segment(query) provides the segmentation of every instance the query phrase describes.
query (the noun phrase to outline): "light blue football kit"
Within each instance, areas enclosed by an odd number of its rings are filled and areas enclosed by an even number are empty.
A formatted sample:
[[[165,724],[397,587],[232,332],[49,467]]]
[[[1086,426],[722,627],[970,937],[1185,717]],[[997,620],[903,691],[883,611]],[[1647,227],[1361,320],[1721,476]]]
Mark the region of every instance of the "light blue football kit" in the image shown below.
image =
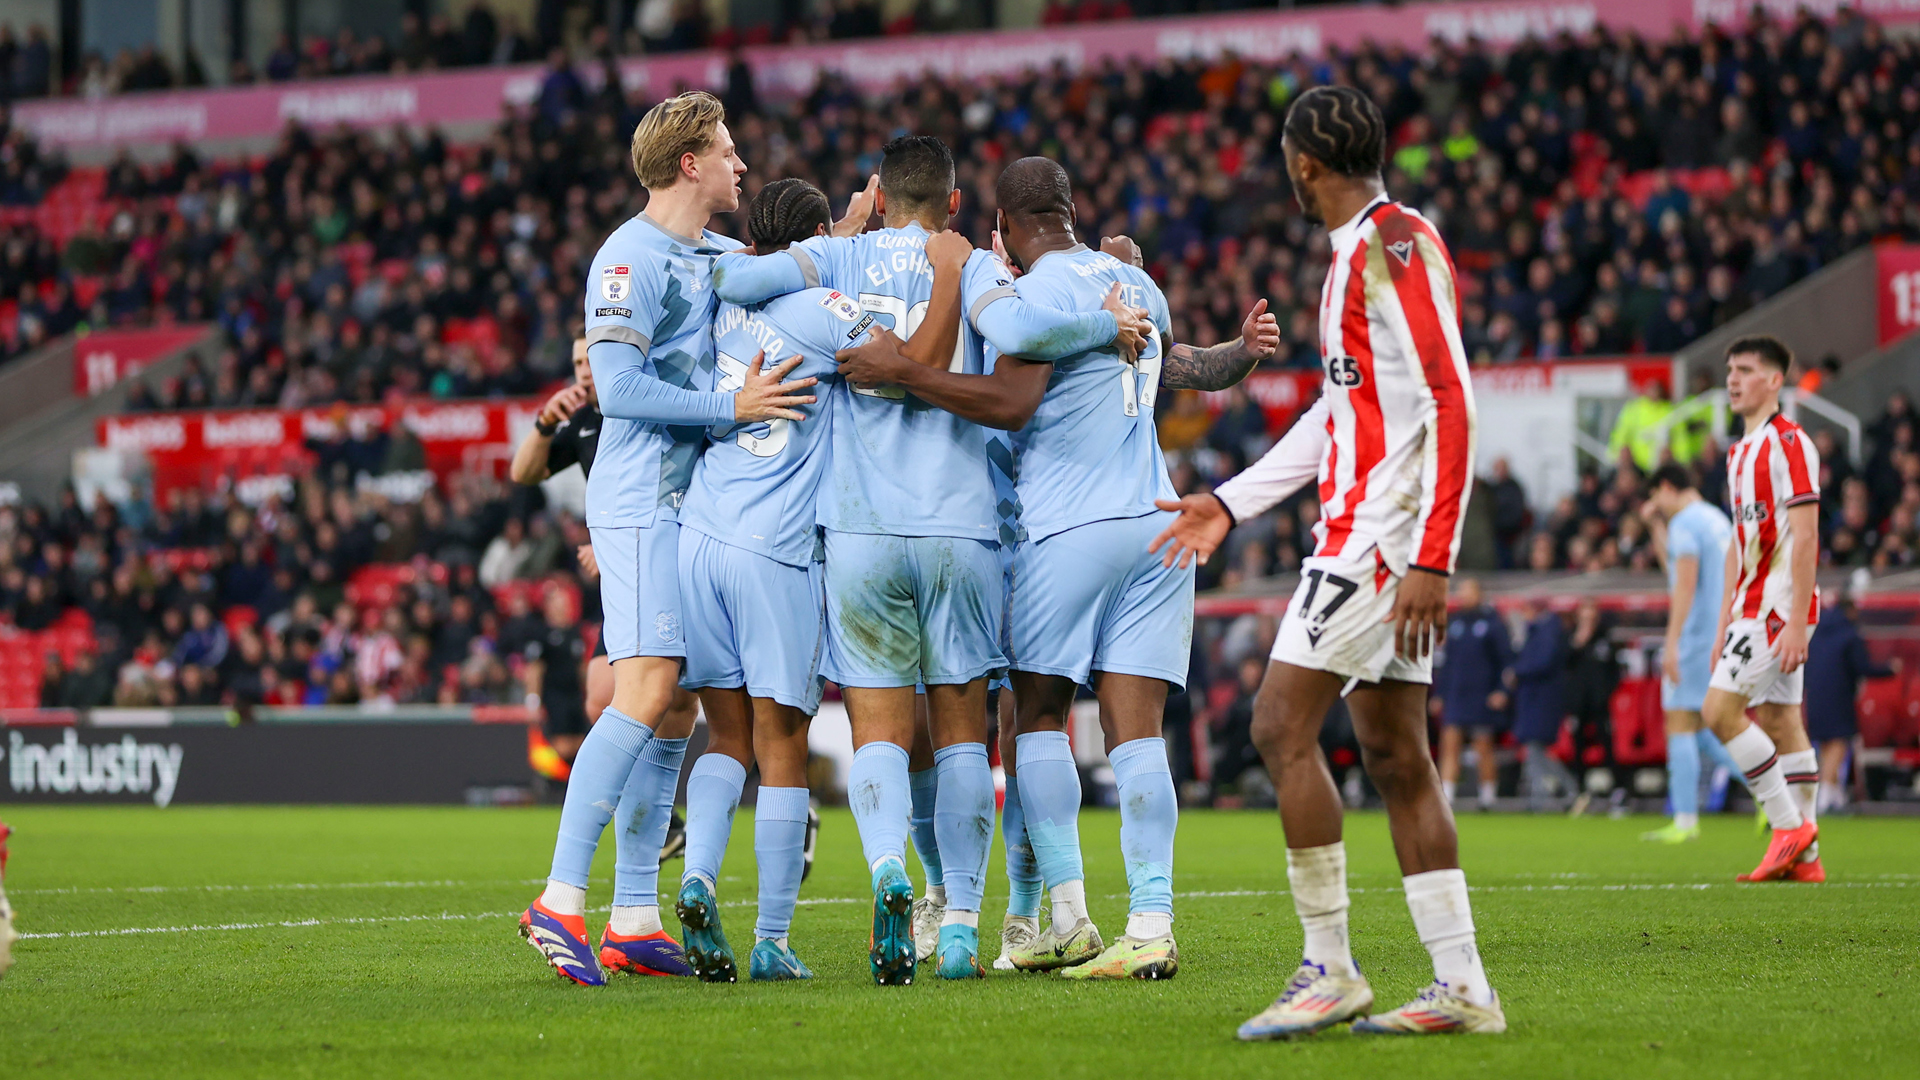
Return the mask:
[[[1717,650],[1714,638],[1723,588],[1726,551],[1733,532],[1728,515],[1703,498],[1682,509],[1668,522],[1666,563],[1670,586],[1676,578],[1678,560],[1687,556],[1698,560],[1698,571],[1693,600],[1679,638],[1680,684],[1662,686],[1663,709],[1699,711],[1702,707]]]
[[[603,421],[594,475],[589,476],[585,508],[601,579],[605,640],[610,661],[642,656],[682,657],[685,651],[678,576],[678,513],[706,427],[734,419],[733,395],[713,391],[711,274],[715,257],[739,244],[709,231],[698,237],[677,236],[642,213],[611,233],[593,259],[585,291],[586,339]],[[550,880],[584,890],[594,852],[609,820],[617,817],[615,907],[655,906],[659,861],[685,748],[685,739],[655,739],[648,723],[608,706],[577,753],[563,808]]]
[[[828,641],[822,673],[845,686],[882,687],[969,682],[1006,665],[998,643],[1002,603],[997,556],[999,525],[981,428],[893,387],[855,388],[843,382],[831,388],[833,460],[820,502],[819,523],[825,528]],[[924,319],[932,294],[932,269],[924,254],[928,231],[915,224],[847,237],[814,237],[770,256],[727,255],[716,268],[715,287],[729,302],[747,303],[808,287],[828,287],[853,298],[876,323],[908,338]],[[1023,324],[1004,333],[1018,343],[1044,342],[1058,349],[1086,348],[1112,339],[1117,329],[1110,313],[1017,312],[1000,301],[1016,298],[1010,273],[992,255],[976,251],[963,272],[962,301],[966,316],[950,370],[983,374],[981,331],[1012,319]]]
[[[1175,498],[1152,418],[1165,349],[1170,347],[1170,319],[1164,296],[1143,271],[1083,245],[1043,255],[1019,282],[1020,295],[1038,305],[1076,310],[1096,309],[1117,281],[1128,304],[1147,309],[1156,334],[1132,365],[1108,345],[1056,360],[1048,388],[1031,421],[1012,438],[1021,540],[1014,554],[1009,612],[1009,654],[1014,670],[1064,677],[1085,685],[1093,670],[1162,679],[1177,688],[1184,685],[1192,630],[1194,570],[1167,568],[1146,548],[1173,515],[1156,509],[1154,500]],[[1153,737],[1124,742],[1109,753],[1122,807],[1121,838],[1133,913],[1171,914],[1173,839],[1178,810],[1163,738]],[[1018,777],[1027,831],[1038,868],[1049,888],[1083,877],[1076,825],[1079,786],[1063,733],[1025,732],[1017,738]]]
[[[1004,604],[998,521],[984,438],[979,426],[891,387],[856,388],[842,381],[830,390],[832,461],[820,500],[819,522],[824,529],[827,638],[822,674],[847,687],[880,688],[967,683],[1005,668],[1000,642]],[[848,237],[815,237],[768,256],[728,255],[716,266],[715,287],[728,302],[749,303],[804,288],[827,287],[852,298],[878,325],[910,338],[930,307],[934,272],[924,253],[929,231],[912,224]],[[1112,340],[1117,328],[1111,313],[1023,312],[1007,268],[989,253],[975,252],[962,271],[963,324],[949,370],[983,375],[982,327],[1011,323],[996,344],[1053,348],[1063,355]],[[993,787],[983,743],[960,743],[937,750],[933,823],[950,911],[979,911],[991,840]],[[849,774],[849,795],[878,894],[904,886],[904,849],[912,813],[907,748],[876,739],[857,749]],[[942,927],[942,958],[951,935],[971,936],[971,927]]]
[[[1678,657],[1681,679],[1677,686],[1662,679],[1661,694],[1663,710],[1700,712],[1718,650],[1715,635],[1723,587],[1726,550],[1733,532],[1729,516],[1710,502],[1701,498],[1674,515],[1667,525],[1666,564],[1670,587],[1677,577],[1679,558],[1696,558],[1698,567],[1693,599],[1679,637]],[[1697,813],[1703,757],[1728,770],[1730,776],[1742,774],[1714,732],[1702,727],[1699,731],[1670,733],[1666,744],[1670,802],[1674,813],[1691,821]]]

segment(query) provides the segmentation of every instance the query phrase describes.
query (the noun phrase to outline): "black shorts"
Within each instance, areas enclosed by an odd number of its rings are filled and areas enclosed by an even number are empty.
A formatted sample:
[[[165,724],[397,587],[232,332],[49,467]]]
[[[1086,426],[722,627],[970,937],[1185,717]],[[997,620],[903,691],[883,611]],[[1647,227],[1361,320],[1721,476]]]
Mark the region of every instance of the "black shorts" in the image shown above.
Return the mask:
[[[588,731],[584,695],[551,695],[544,698],[545,714],[543,729],[547,735],[585,735]]]

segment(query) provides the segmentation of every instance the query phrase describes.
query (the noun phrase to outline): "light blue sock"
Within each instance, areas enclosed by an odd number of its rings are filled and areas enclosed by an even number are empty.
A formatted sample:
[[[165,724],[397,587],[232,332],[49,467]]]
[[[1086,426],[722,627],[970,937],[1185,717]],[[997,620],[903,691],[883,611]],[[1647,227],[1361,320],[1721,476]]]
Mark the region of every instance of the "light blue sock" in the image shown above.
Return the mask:
[[[763,786],[759,788],[755,819],[754,847],[759,880],[758,909],[754,935],[759,938],[780,938],[789,934],[803,872],[805,832],[809,806],[809,790],[805,788],[774,788]]]
[[[1019,734],[1016,739],[1017,774],[1028,835],[1037,871],[1048,889],[1085,878],[1076,821],[1081,802],[1080,778],[1072,756],[1070,743],[1065,732],[1044,731]]]
[[[1703,729],[1694,734],[1702,763],[1711,762],[1714,766],[1725,768],[1734,780],[1746,786],[1746,777],[1724,745],[1711,730]]]
[[[1121,843],[1130,893],[1130,912],[1172,912],[1171,874],[1178,809],[1164,738],[1144,738],[1121,744],[1108,755],[1114,771],[1121,812]]]
[[[1010,890],[1007,911],[1008,916],[1038,917],[1042,885],[1029,838],[1016,775],[1010,774],[1006,780],[1001,822]]]
[[[687,785],[686,841],[684,879],[697,876],[705,880],[710,887],[717,883],[733,820],[746,778],[747,768],[728,754],[708,752],[698,760],[691,771]]]
[[[863,852],[870,869],[885,857],[904,859],[910,813],[910,798],[907,748],[883,741],[864,744],[855,751],[849,771],[848,793],[850,806],[863,844]]]
[[[943,864],[936,834],[935,819],[937,795],[939,787],[939,772],[936,754],[936,767],[909,773],[911,796],[911,838],[914,849],[923,866],[928,888],[942,886],[944,881]]]
[[[1667,742],[1667,770],[1669,778],[1669,802],[1672,813],[1677,817],[1687,815],[1690,821],[1696,819],[1699,810],[1700,748],[1694,733],[1669,734]]]
[[[965,742],[938,749],[935,756],[938,785],[935,828],[942,853],[951,863],[952,874],[946,876],[947,910],[980,912],[994,829],[994,789],[985,743]]]
[[[583,741],[574,761],[565,796],[550,878],[583,889],[588,885],[589,870],[601,835],[614,813],[624,786],[634,769],[636,760],[652,738],[651,729],[609,706]]]
[[[669,826],[681,768],[688,740],[653,738],[640,755],[621,794],[618,814],[614,906],[658,906],[657,891],[661,849]]]

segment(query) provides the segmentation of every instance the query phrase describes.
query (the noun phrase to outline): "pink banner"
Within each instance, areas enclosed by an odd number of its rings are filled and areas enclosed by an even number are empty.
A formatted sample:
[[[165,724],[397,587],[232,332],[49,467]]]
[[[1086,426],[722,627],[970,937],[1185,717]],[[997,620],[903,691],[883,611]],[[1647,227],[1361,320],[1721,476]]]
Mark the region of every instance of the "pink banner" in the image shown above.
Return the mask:
[[[1498,47],[1564,30],[1579,33],[1599,24],[1663,38],[1677,25],[1738,22],[1753,5],[1749,0],[1518,0],[1511,2],[1454,2],[1309,8],[1304,10],[1047,27],[1037,29],[876,39],[798,47],[764,46],[744,50],[764,93],[777,99],[807,92],[822,69],[842,72],[864,90],[878,90],[926,71],[970,79],[994,78],[1061,63],[1071,68],[1112,60],[1206,57],[1229,51],[1250,59],[1270,61],[1374,42],[1419,48],[1435,37],[1454,42],[1476,38]],[[369,76],[218,90],[130,94],[101,100],[35,100],[16,105],[13,118],[43,143],[75,150],[188,141],[269,138],[291,121],[322,128],[342,123],[357,128],[485,123],[498,116],[503,105],[524,105],[537,97],[544,67],[528,65],[396,77]],[[623,85],[658,100],[685,86],[717,88],[724,83],[727,55],[710,51],[625,59],[619,67]],[[1888,24],[1920,24],[1920,0],[1848,0],[1853,7]],[[1763,5],[1784,19],[1803,6],[1829,17],[1843,0],[1763,0]],[[598,67],[579,72],[591,84],[604,78]]]
[[[1879,248],[1877,253],[1878,275],[1879,343],[1883,346],[1913,331],[1920,323],[1920,245],[1887,245]]]
[[[207,333],[207,326],[190,325],[148,329],[99,331],[80,338],[75,345],[73,369],[75,395],[85,397],[102,393],[152,362],[195,341]]]

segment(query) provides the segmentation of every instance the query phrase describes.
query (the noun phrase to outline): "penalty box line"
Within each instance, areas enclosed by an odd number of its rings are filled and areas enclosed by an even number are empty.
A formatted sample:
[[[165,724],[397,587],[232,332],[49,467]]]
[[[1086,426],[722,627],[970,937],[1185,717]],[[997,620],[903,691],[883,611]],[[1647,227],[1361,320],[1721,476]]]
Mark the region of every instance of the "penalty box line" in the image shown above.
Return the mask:
[[[26,933],[20,935],[21,940],[53,940],[140,935],[225,932],[334,926],[469,921],[520,916],[519,911],[466,914],[455,913],[325,918],[176,926],[142,927]],[[1749,887],[1736,883],[1678,883],[1503,885],[1470,887],[1470,893],[1534,893],[1658,891],[1690,892]],[[1290,896],[1290,890],[1222,890],[1176,892],[1174,897],[1186,899]],[[1825,882],[1821,889],[1908,888],[1908,881]],[[870,897],[802,898],[795,902],[801,906],[864,904],[872,901]],[[1399,888],[1349,888],[1349,893],[1403,893]],[[720,906],[734,908],[757,907],[755,899],[725,902]],[[1107,894],[1106,899],[1124,899],[1127,894]],[[604,913],[610,909],[603,905],[593,910]]]

